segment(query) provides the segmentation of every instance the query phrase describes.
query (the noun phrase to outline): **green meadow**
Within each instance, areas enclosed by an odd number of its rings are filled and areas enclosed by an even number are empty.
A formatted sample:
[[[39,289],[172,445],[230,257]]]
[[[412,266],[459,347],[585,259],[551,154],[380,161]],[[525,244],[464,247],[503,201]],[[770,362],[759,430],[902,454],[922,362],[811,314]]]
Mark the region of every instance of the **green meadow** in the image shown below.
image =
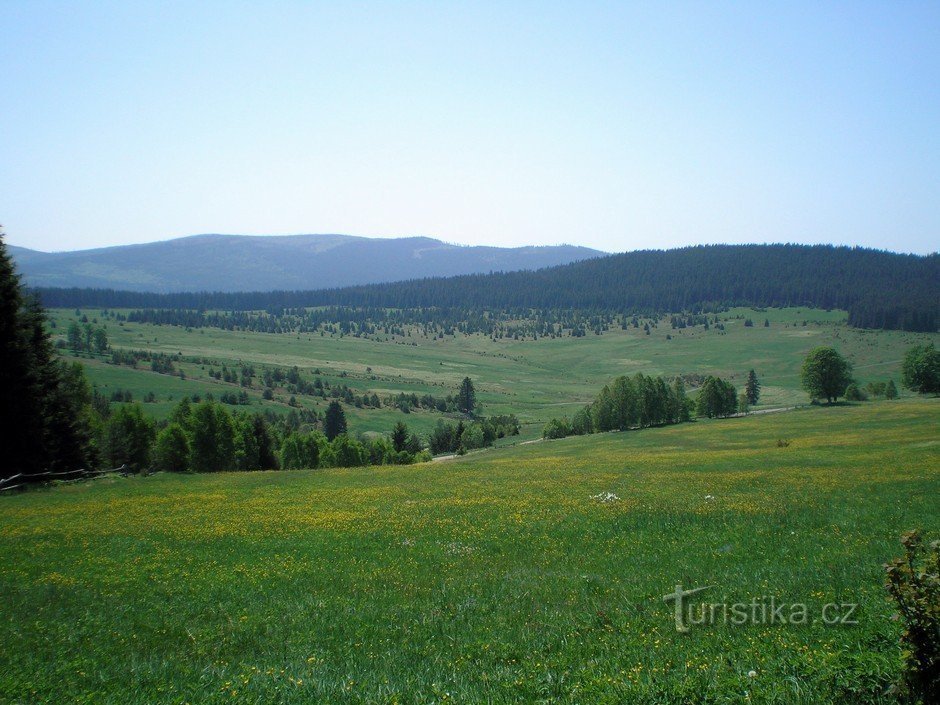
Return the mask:
[[[855,375],[862,386],[869,381],[900,380],[900,361],[910,345],[938,339],[938,335],[852,329],[845,324],[845,312],[796,309],[733,309],[718,315],[725,329],[698,327],[672,330],[667,316],[646,334],[642,327],[622,330],[617,326],[601,335],[514,340],[459,334],[441,339],[424,336],[416,327],[403,336],[352,337],[335,334],[275,334],[148,325],[101,319],[113,347],[184,355],[185,359],[207,359],[215,364],[179,363],[186,380],[138,369],[108,365],[105,358],[83,358],[89,377],[106,395],[117,389],[131,389],[136,401],[152,390],[157,401],[144,407],[155,418],[164,418],[181,396],[242,390],[237,384],[226,384],[211,378],[207,370],[249,365],[288,368],[296,365],[309,381],[316,370],[324,382],[347,385],[358,394],[375,392],[381,397],[402,392],[441,397],[454,392],[465,375],[474,380],[484,414],[515,413],[523,423],[523,438],[535,438],[550,417],[569,415],[593,399],[602,386],[618,375],[640,372],[656,375],[717,374],[742,388],[748,369],[755,369],[764,388],[758,409],[804,404],[809,400],[800,388],[799,367],[808,350],[819,345],[833,345],[855,364]],[[441,415],[428,412],[403,413],[393,408],[359,409],[347,405],[351,432],[387,432],[400,419],[415,430],[426,434]],[[270,403],[261,399],[260,382],[248,391],[253,407],[287,412],[288,394],[278,393]],[[63,336],[76,311],[54,310],[55,334]],[[297,404],[324,411],[324,399],[300,395]],[[88,310],[81,312],[93,321],[99,312]],[[745,318],[753,319],[754,327],[745,327]]]
[[[521,445],[420,465],[334,470],[114,478],[23,493],[0,499],[0,589],[4,598],[0,634],[0,701],[13,703],[640,703],[887,703],[902,665],[898,624],[883,587],[882,563],[900,553],[899,534],[913,527],[940,532],[940,400],[904,399],[785,412]],[[710,588],[701,597],[710,603],[769,602],[807,605],[807,624],[711,623],[676,632],[672,607],[662,600],[676,586]],[[827,604],[856,605],[849,624],[826,625],[820,618]]]

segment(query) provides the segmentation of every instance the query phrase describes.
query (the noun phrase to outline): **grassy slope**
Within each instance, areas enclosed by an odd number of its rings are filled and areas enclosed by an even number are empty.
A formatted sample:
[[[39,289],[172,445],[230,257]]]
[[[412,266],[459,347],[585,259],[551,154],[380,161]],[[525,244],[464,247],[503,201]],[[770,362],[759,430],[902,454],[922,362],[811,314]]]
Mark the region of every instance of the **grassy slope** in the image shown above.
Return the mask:
[[[379,341],[349,337],[275,335],[205,329],[190,331],[178,327],[107,323],[113,346],[211,358],[219,363],[294,366],[308,372],[318,367],[330,384],[345,384],[361,392],[432,394],[439,397],[453,392],[466,374],[474,378],[485,413],[515,413],[531,426],[525,435],[535,436],[549,417],[573,413],[580,405],[589,401],[613,376],[641,371],[648,374],[715,373],[732,379],[741,389],[748,369],[755,368],[764,385],[762,407],[806,403],[799,381],[799,366],[808,349],[821,344],[837,346],[855,363],[859,381],[900,379],[899,369],[904,350],[917,341],[937,340],[940,336],[892,331],[862,331],[845,327],[843,312],[793,309],[758,311],[739,309],[724,313],[726,331],[696,329],[672,330],[666,320],[647,337],[642,329],[614,330],[600,336],[519,341],[490,339],[479,335],[438,340],[418,336]],[[163,417],[185,388],[192,394],[240,389],[236,386],[222,386],[197,365],[182,364],[188,378],[184,383],[168,377],[126,368],[119,373],[103,364],[89,364],[89,376],[108,393],[115,387],[138,389],[157,393],[160,403],[147,406],[155,416]],[[352,431],[387,431],[400,418],[419,431],[428,432],[439,415],[428,413],[405,415],[393,409],[373,411],[348,409]],[[58,332],[63,334],[75,311],[54,311]],[[322,410],[324,401],[301,397],[301,403]],[[744,315],[756,321],[753,328],[744,327]],[[285,403],[264,405],[284,412]],[[257,389],[253,396],[256,408],[262,404]],[[765,317],[772,321],[769,329],[762,326]]]
[[[898,627],[882,588],[881,563],[899,552],[897,536],[915,525],[939,531],[940,451],[936,438],[940,409],[936,399],[827,408],[564,440],[482,453],[457,460],[409,467],[108,480],[3,498],[0,505],[0,584],[5,606],[0,624],[0,700],[15,702],[536,702],[738,702],[777,703],[877,702],[899,668]],[[747,601],[764,596],[809,604],[814,613],[826,602],[858,602],[860,624],[854,627],[794,626],[699,627],[679,636],[662,596],[676,584],[713,587],[707,600]],[[610,490],[621,501],[600,505],[589,496]]]

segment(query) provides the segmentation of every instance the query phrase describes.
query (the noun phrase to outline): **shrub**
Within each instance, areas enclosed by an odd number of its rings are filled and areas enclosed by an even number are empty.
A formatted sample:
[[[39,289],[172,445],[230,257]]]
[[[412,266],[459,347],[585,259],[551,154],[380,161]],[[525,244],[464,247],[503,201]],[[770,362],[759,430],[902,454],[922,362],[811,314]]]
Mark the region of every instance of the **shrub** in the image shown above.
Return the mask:
[[[845,391],[845,399],[849,401],[865,401],[869,398],[864,391],[855,383],[853,383],[848,385]]]
[[[901,637],[903,649],[907,655],[905,684],[910,693],[922,699],[923,703],[940,703],[940,541],[935,541],[925,548],[921,533],[915,530],[907,533],[900,539],[906,554],[885,565],[888,591],[896,603],[905,628]]]
[[[552,418],[543,429],[542,436],[546,439],[557,439],[565,437],[572,434],[572,429],[567,419],[562,419]]]
[[[291,433],[283,441],[280,452],[281,468],[288,470],[317,468],[319,463],[319,433]]]

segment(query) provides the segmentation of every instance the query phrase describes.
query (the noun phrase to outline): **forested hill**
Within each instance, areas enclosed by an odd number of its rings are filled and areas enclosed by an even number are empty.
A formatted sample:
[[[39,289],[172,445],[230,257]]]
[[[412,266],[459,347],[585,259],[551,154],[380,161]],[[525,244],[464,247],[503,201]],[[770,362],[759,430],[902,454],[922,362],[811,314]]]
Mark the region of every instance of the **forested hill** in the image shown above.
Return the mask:
[[[659,251],[631,252],[533,271],[461,276],[325,290],[227,294],[205,293],[159,295],[106,290],[50,289],[40,291],[47,306],[146,307],[245,310],[324,305],[406,308],[442,307],[464,309],[572,309],[628,312],[671,312],[708,310],[735,305],[766,307],[803,306],[848,309],[851,326],[936,332],[940,321],[940,255],[904,255],[862,248],[792,245],[714,245]]]
[[[27,285],[35,287],[102,287],[147,292],[311,290],[407,280],[425,277],[444,277],[496,271],[534,270],[590,258],[606,254],[587,248],[567,245],[511,248],[455,245],[426,237],[376,238],[315,234],[286,236],[198,235],[159,242],[66,252],[45,253],[12,246],[8,248]]]

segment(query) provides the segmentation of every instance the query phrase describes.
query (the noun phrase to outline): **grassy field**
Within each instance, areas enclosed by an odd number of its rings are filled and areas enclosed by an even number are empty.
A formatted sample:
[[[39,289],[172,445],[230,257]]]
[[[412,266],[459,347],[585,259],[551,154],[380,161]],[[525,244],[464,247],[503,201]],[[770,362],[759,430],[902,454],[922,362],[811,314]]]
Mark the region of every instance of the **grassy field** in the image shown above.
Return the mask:
[[[619,374],[719,374],[742,388],[748,370],[754,367],[764,386],[759,408],[807,403],[808,399],[800,387],[799,368],[807,352],[816,345],[834,345],[854,363],[858,382],[894,380],[900,384],[900,362],[906,349],[915,343],[938,340],[938,335],[852,329],[845,325],[845,312],[798,309],[766,310],[734,309],[719,315],[726,330],[695,328],[672,330],[666,318],[646,336],[642,328],[614,329],[599,336],[547,338],[536,340],[491,339],[482,335],[427,338],[414,329],[407,335],[376,339],[333,335],[272,334],[125,323],[105,322],[112,346],[210,359],[215,365],[297,366],[310,379],[314,369],[330,385],[346,384],[358,393],[375,392],[381,397],[401,392],[443,396],[455,392],[463,376],[474,379],[484,414],[515,413],[527,426],[522,437],[536,437],[550,417],[571,414],[594,397],[603,385]],[[135,400],[152,390],[158,401],[145,407],[155,417],[164,418],[181,395],[239,391],[240,387],[210,379],[206,365],[182,362],[186,380],[104,363],[104,359],[84,360],[90,377],[107,395],[116,389],[132,389]],[[395,409],[366,410],[347,407],[351,431],[389,431],[396,421],[405,420],[413,429],[426,434],[440,415],[423,412],[406,415]],[[287,412],[287,396],[281,393],[271,402],[262,401],[258,387],[250,391],[252,407]],[[76,312],[69,310],[53,311],[57,334],[63,335]],[[300,397],[299,404],[324,411],[326,402],[318,397]],[[754,319],[754,328],[743,325],[747,317]],[[91,320],[97,312],[84,311]]]
[[[15,703],[532,703],[891,703],[885,691],[900,670],[899,629],[882,586],[882,563],[899,553],[898,535],[913,526],[940,532],[940,401],[909,400],[820,408],[517,446],[419,466],[111,479],[0,498],[0,701]],[[698,625],[679,635],[663,596],[678,585],[712,588],[701,596],[709,602],[805,602],[814,621],[804,624]],[[825,603],[857,603],[857,625],[826,626],[818,618]],[[615,367],[628,369],[646,342],[625,339]],[[480,375],[493,396],[498,381],[492,355],[481,356]],[[552,358],[549,346],[526,355],[533,370]],[[812,342],[851,333],[820,329]],[[591,498],[607,491],[620,497],[608,503]]]

